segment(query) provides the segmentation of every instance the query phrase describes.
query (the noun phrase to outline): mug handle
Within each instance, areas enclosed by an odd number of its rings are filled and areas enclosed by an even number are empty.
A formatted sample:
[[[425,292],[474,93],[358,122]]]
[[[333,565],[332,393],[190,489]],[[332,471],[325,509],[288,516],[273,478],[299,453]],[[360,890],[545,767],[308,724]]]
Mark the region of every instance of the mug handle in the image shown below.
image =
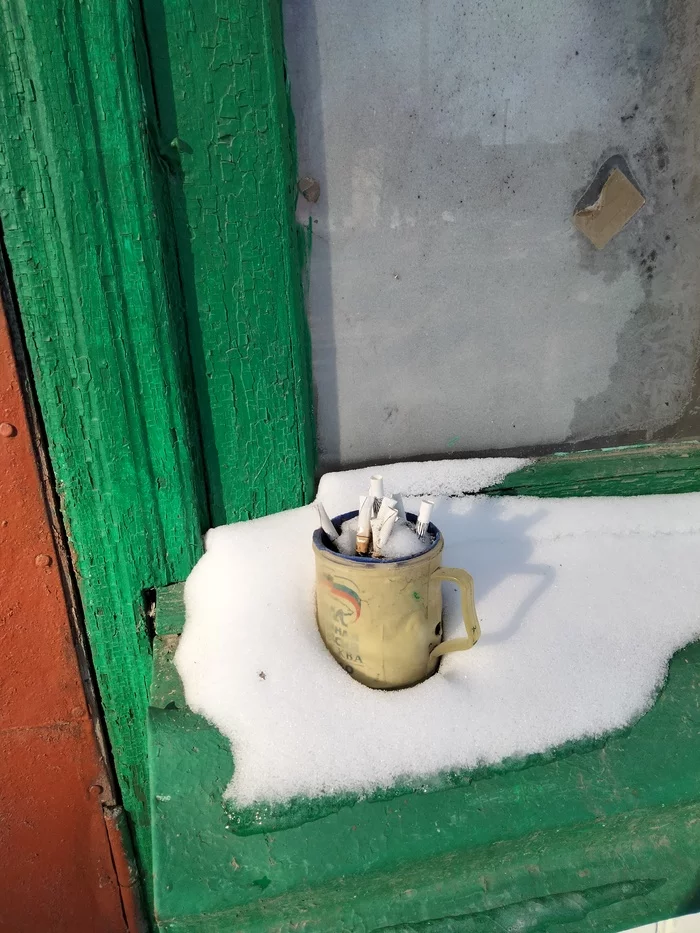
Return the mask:
[[[460,588],[462,615],[468,637],[452,639],[446,642],[442,642],[434,648],[430,655],[430,661],[447,653],[470,649],[475,645],[481,634],[480,626],[475,608],[473,579],[469,573],[462,569],[439,567],[433,573],[431,579],[452,581]]]

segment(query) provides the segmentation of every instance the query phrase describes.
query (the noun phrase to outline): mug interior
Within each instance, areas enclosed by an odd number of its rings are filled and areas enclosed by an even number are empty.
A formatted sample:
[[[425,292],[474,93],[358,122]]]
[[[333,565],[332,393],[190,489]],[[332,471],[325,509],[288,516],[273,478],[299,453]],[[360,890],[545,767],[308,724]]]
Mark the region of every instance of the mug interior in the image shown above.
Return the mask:
[[[421,553],[400,558],[391,559],[375,558],[369,556],[347,555],[341,553],[335,549],[327,534],[320,527],[313,533],[313,542],[315,547],[322,551],[327,551],[336,556],[346,560],[358,563],[400,563],[421,558],[430,553],[439,543],[442,536],[438,528],[431,521],[428,526],[428,531],[433,537],[433,543]],[[356,509],[333,518],[332,522],[336,530],[340,534],[342,524],[348,520],[358,516],[360,510]],[[415,524],[418,516],[414,513],[407,512],[406,516],[408,520]]]

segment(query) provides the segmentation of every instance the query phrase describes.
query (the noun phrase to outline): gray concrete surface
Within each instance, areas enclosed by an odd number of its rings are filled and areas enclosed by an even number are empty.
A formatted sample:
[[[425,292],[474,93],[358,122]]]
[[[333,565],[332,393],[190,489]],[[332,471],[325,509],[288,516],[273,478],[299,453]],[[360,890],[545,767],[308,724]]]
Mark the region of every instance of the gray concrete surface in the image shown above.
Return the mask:
[[[691,436],[700,433],[695,384],[700,318],[698,307],[700,178],[698,174],[700,0],[482,0],[283,0],[287,55],[297,129],[299,173],[320,180],[321,196],[316,205],[299,198],[298,218],[314,227],[308,306],[312,335],[321,466],[432,454],[559,447]],[[606,157],[624,156],[648,204],[601,253],[571,225],[572,209]]]

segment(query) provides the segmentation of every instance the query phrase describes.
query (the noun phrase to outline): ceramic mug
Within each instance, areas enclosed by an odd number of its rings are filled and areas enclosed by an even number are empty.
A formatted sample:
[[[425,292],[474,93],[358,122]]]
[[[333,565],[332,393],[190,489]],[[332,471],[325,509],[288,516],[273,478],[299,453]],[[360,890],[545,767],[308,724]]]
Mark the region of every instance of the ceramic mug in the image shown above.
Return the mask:
[[[312,535],[316,566],[316,603],[318,628],[325,644],[338,663],[355,679],[372,688],[393,689],[412,686],[435,673],[442,654],[472,648],[481,634],[475,608],[472,578],[465,570],[440,566],[444,544],[440,531],[431,523],[428,530],[433,539],[432,545],[419,555],[395,560],[380,560],[364,557],[343,555],[334,550],[327,535],[320,528]],[[455,582],[461,591],[461,607],[467,636],[442,642],[442,581]],[[338,516],[333,522],[338,531],[343,522],[357,515],[357,511]],[[416,516],[408,514],[409,521],[416,522]]]

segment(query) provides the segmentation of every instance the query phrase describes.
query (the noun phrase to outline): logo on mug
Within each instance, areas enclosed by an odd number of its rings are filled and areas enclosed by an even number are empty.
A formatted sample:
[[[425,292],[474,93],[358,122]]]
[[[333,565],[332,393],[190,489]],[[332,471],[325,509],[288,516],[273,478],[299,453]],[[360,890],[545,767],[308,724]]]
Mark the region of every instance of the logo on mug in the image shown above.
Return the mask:
[[[351,585],[352,581],[341,578],[324,577],[324,585],[327,589],[333,606],[332,614],[335,621],[343,625],[351,624],[359,619],[361,614],[361,600],[358,594]]]

